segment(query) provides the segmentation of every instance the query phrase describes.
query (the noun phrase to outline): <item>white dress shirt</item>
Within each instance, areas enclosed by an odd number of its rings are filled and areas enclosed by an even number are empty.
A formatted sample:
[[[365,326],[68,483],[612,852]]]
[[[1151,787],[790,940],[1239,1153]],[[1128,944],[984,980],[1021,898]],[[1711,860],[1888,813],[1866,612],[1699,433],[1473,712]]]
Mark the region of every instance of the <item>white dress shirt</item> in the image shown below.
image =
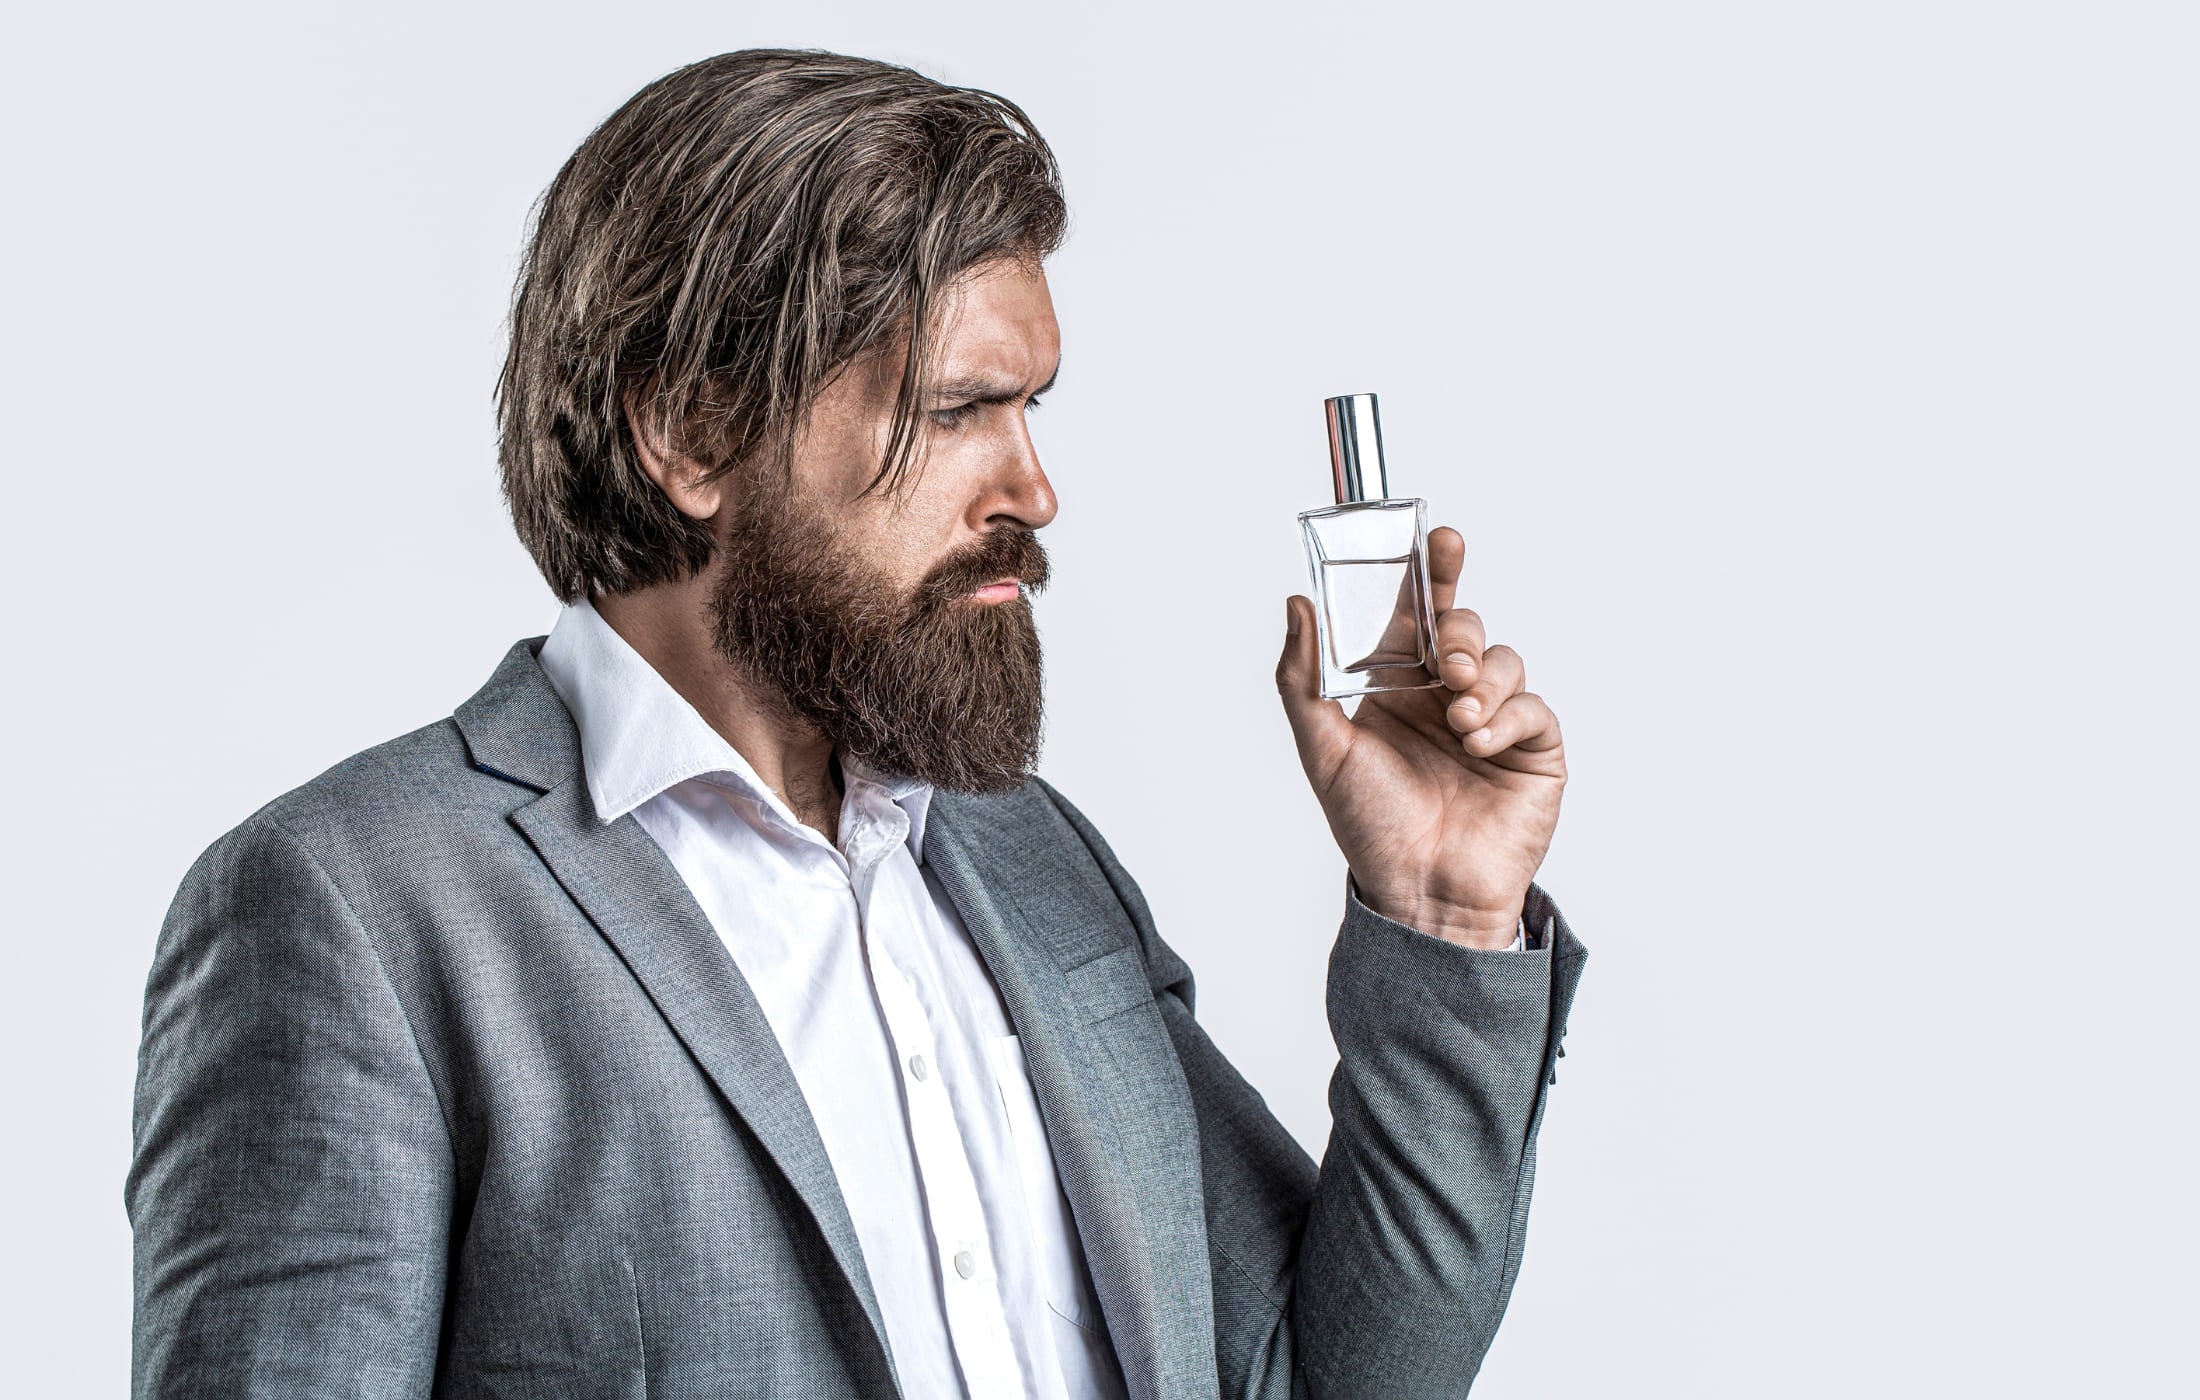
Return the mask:
[[[801,821],[721,736],[584,602],[563,611],[539,660],[579,727],[586,779],[598,819],[610,823],[630,813],[667,855],[753,990],[811,1110],[860,1244],[903,1390],[912,1397],[1119,1399],[1125,1394],[1019,1048],[994,984],[954,908],[920,862],[931,787],[841,761],[845,788],[837,846]]]

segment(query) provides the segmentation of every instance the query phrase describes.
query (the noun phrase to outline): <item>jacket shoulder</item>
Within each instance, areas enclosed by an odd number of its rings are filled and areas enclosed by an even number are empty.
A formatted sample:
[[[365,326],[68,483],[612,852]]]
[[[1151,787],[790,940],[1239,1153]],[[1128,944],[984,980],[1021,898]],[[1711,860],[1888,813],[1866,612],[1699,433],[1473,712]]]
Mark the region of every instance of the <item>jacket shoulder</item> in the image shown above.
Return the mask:
[[[196,878],[279,845],[301,848],[342,887],[347,875],[396,876],[430,871],[446,863],[456,849],[490,832],[507,833],[510,812],[537,796],[535,791],[477,766],[455,721],[445,718],[360,752],[267,803],[211,845],[193,869]]]
[[[258,815],[283,826],[310,843],[316,835],[370,840],[378,832],[461,817],[501,817],[535,793],[477,765],[455,721],[447,717],[354,755],[267,804]]]
[[[263,806],[224,841],[255,831],[283,831],[332,870],[364,860],[376,876],[403,876],[417,871],[404,862],[427,859],[431,870],[460,843],[488,831],[509,834],[508,816],[564,777],[579,762],[573,722],[535,661],[542,637],[514,643],[485,684],[453,714],[361,752]]]

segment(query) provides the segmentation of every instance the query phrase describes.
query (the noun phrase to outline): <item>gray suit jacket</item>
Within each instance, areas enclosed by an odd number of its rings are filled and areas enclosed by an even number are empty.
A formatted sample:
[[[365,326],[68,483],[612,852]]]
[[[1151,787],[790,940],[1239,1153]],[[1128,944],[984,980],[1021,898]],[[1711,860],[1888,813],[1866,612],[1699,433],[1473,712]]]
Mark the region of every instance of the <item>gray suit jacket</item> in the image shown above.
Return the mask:
[[[603,824],[589,805],[574,726],[533,657],[539,642],[519,644],[456,716],[358,756],[263,809],[209,850],[186,878],[162,931],[147,993],[127,1201],[135,1233],[135,1392],[141,1396],[885,1397],[898,1392],[866,1265],[812,1117],[752,992],[668,861],[631,817]],[[924,856],[966,922],[1022,1036],[1049,1140],[1131,1396],[1457,1396],[1466,1392],[1505,1307],[1523,1241],[1537,1128],[1583,950],[1559,919],[1551,948],[1515,954],[1469,951],[1388,921],[1348,899],[1327,993],[1341,1063],[1330,1088],[1335,1127],[1318,1171],[1193,1020],[1192,974],[1156,933],[1141,894],[1090,825],[1049,787],[1037,781],[1004,798],[937,797]],[[1557,913],[1538,889],[1528,907],[1532,927]]]

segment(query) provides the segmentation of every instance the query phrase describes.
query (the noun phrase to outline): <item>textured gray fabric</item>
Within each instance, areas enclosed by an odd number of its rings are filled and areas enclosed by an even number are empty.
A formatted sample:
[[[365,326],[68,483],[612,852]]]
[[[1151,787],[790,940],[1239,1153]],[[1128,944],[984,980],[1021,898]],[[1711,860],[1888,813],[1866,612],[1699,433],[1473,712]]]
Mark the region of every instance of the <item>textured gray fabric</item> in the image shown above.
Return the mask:
[[[846,1208],[808,1110],[749,988],[664,856],[631,818],[599,823],[587,797],[573,725],[533,658],[538,642],[520,644],[456,716],[354,758],[255,814],[193,866],[164,925],[148,986],[127,1200],[136,1246],[134,1389],[139,1396],[878,1397],[897,1393],[877,1306]],[[1516,1272],[1543,1097],[1584,953],[1560,918],[1550,950],[1485,954],[1437,942],[1348,901],[1328,993],[1342,1063],[1331,1089],[1336,1128],[1319,1174],[1194,1022],[1191,973],[1155,932],[1142,897],[1086,820],[1037,781],[1004,798],[938,797],[925,857],[973,933],[1019,1034],[1111,1337],[1133,1397],[1461,1395],[1473,1379]],[[1530,926],[1557,913],[1535,890]]]

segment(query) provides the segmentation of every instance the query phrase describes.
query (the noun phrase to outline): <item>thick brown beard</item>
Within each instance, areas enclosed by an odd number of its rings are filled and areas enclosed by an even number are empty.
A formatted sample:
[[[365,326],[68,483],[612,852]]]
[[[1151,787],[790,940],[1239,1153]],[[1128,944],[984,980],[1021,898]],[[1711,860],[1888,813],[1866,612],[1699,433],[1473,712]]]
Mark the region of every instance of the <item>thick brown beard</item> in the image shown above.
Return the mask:
[[[1043,714],[1041,650],[1027,594],[1043,586],[1050,572],[1045,553],[1031,531],[999,528],[936,566],[917,587],[904,593],[866,565],[823,521],[804,515],[778,493],[760,493],[731,525],[720,559],[712,601],[715,643],[722,653],[843,750],[874,767],[953,791],[1005,793],[1028,781],[1038,758]],[[1027,596],[996,605],[973,601],[972,590],[1005,577],[1023,581]]]

